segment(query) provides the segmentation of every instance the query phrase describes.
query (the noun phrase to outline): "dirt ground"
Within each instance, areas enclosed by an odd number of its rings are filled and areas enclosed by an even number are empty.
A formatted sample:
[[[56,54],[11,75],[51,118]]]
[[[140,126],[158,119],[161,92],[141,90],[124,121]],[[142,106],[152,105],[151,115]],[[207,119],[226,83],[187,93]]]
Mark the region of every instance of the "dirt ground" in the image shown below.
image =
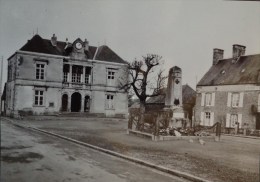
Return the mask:
[[[198,140],[194,140],[192,144],[187,140],[163,141],[156,142],[143,138],[126,134],[127,124],[127,120],[123,119],[99,118],[88,118],[84,119],[76,118],[63,118],[65,119],[49,120],[42,120],[38,121],[25,119],[17,122],[47,130],[56,133],[98,146],[151,162],[156,164],[192,174],[212,181],[227,182],[259,182],[260,150],[260,139],[255,139],[227,136],[222,136],[220,142],[216,142],[212,139],[205,139],[205,145],[201,145]]]
[[[134,164],[134,163],[103,153],[97,151],[68,141],[52,137],[14,126],[9,122],[1,121],[1,141],[0,170],[0,181],[3,182],[127,182],[156,182],[160,181],[167,182],[191,182],[182,178],[170,176],[161,172],[157,172],[149,168]]]

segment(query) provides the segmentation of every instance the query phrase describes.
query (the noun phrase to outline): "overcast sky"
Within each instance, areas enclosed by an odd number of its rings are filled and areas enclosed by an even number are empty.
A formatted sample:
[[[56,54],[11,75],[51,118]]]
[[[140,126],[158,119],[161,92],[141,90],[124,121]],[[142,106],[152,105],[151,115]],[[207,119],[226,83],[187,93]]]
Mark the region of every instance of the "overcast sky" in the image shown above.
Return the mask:
[[[54,32],[57,36],[58,40],[65,41],[66,37],[71,42],[80,37],[83,41],[86,37],[92,46],[96,46],[106,44],[120,56],[127,61],[131,61],[148,53],[153,53],[161,55],[165,63],[165,71],[176,65],[182,68],[183,74],[183,84],[187,83],[195,89],[196,79],[199,81],[212,64],[212,56],[213,48],[219,48],[224,49],[224,58],[231,57],[233,44],[241,44],[246,46],[246,54],[255,54],[260,53],[260,2],[255,2],[208,0],[186,0],[181,1],[175,0],[168,1],[164,0],[106,0],[102,1],[78,0],[0,0],[0,56],[4,57],[5,64],[4,75],[6,80],[6,59],[27,42],[38,29],[38,33],[41,37],[49,39]]]

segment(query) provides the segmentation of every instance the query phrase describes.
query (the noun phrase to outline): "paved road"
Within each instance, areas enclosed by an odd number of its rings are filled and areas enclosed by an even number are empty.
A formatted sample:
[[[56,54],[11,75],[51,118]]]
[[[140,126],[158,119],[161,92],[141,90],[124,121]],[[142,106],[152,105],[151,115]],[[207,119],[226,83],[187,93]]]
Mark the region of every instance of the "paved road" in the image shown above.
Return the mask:
[[[150,182],[154,181],[167,182],[183,182],[187,180],[170,176],[147,168],[95,151],[94,150],[52,137],[43,135],[16,127],[5,121],[1,121],[1,181],[8,182],[44,182],[48,181],[53,182],[87,182],[107,182],[111,181],[115,182],[128,181],[139,181]]]

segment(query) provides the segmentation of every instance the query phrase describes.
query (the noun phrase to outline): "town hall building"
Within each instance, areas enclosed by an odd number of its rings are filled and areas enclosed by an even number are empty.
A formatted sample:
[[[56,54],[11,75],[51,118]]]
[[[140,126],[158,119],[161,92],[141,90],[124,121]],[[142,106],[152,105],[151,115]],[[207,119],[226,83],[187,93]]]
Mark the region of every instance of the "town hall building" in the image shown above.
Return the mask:
[[[231,58],[225,59],[223,58],[224,50],[218,49],[214,49],[213,54],[213,60],[212,65],[208,71],[198,83],[196,89],[197,93],[195,111],[195,117],[197,125],[206,126],[211,126],[217,122],[222,122],[222,126],[227,129],[243,129],[260,130],[260,54],[250,55],[245,55],[246,46],[235,44],[233,47],[233,53]]]
[[[96,47],[90,46],[86,38],[83,42],[80,38],[71,43],[67,41],[58,41],[54,33],[50,40],[44,39],[38,35],[34,35],[22,48],[14,53],[8,60],[8,78],[5,90],[5,112],[7,116],[12,116],[16,117],[23,113],[30,113],[35,115],[48,114],[53,114],[63,112],[74,112],[85,113],[83,112],[102,114],[107,116],[126,115],[128,111],[128,106],[127,91],[120,89],[122,85],[127,83],[128,79],[128,70],[127,63],[106,45]]]

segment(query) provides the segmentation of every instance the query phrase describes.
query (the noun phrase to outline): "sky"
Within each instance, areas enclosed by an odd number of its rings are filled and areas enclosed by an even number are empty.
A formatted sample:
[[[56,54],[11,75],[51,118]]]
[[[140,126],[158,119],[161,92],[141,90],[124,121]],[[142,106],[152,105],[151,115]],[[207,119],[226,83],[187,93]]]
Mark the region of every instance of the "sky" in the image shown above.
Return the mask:
[[[224,49],[224,58],[229,58],[232,54],[232,44],[240,44],[246,46],[246,55],[260,54],[260,2],[209,0],[123,0],[47,0],[0,0],[0,54],[4,59],[4,81],[6,81],[7,69],[7,58],[22,47],[37,32],[42,38],[49,39],[55,33],[58,40],[63,41],[67,38],[71,42],[78,38],[87,39],[92,46],[107,45],[119,55],[123,59],[132,62],[135,58],[140,59],[148,53],[157,54],[163,57],[165,74],[167,74],[170,67],[176,66],[182,68],[183,78],[182,84],[188,84],[195,89],[197,83],[208,70],[212,64],[213,48],[217,48]]]

